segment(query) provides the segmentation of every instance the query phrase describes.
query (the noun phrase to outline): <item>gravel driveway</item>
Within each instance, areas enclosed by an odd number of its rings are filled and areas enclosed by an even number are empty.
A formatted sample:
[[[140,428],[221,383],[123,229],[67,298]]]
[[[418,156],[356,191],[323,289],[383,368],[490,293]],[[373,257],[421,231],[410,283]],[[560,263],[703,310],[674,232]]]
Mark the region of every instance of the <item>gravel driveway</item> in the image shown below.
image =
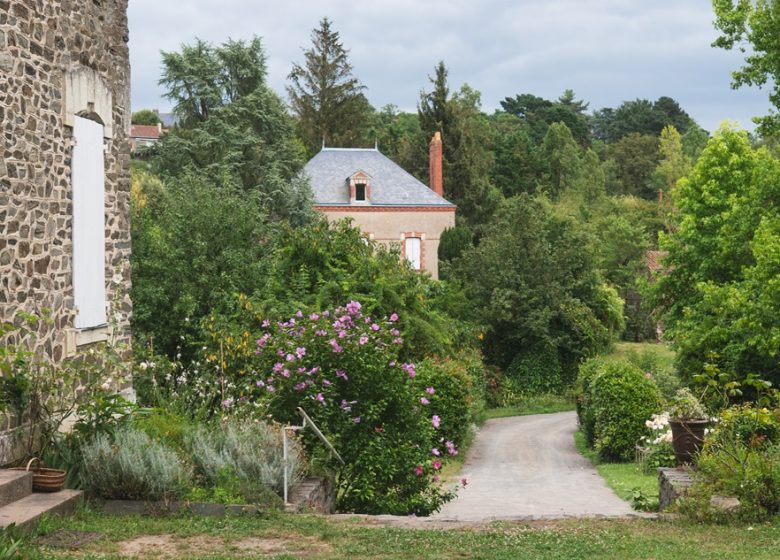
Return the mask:
[[[457,497],[431,519],[466,521],[485,521],[493,519],[613,516],[627,516],[636,514],[627,503],[616,496],[589,462],[576,451],[573,440],[573,434],[576,428],[576,414],[572,412],[495,419],[487,421],[481,429],[469,451],[462,473],[468,480],[468,486],[460,491]]]

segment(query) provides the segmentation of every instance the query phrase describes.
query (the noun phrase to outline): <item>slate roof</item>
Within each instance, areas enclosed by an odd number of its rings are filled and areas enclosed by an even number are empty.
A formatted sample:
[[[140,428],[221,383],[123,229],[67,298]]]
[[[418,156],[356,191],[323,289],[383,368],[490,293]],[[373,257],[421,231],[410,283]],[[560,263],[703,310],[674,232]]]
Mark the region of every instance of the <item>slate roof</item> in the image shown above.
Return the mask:
[[[350,205],[350,200],[347,179],[358,171],[363,171],[372,177],[370,185],[371,192],[370,206],[421,206],[454,207],[454,205],[438,195],[428,187],[376,149],[324,148],[304,166],[304,173],[309,176],[316,205]]]

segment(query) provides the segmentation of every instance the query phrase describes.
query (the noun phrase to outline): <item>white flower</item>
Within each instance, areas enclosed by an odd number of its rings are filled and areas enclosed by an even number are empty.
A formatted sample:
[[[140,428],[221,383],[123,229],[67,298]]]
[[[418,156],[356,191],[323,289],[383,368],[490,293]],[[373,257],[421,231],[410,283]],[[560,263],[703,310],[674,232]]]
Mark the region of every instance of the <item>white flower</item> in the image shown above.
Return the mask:
[[[105,391],[106,391],[110,390],[111,386],[109,381],[105,381],[101,386],[101,389]]]
[[[112,282],[117,285],[121,284],[123,281],[123,277],[121,273],[117,272],[113,275],[112,280]]]
[[[140,363],[139,366],[140,369],[146,371],[149,366],[149,364],[145,361],[144,361]]]

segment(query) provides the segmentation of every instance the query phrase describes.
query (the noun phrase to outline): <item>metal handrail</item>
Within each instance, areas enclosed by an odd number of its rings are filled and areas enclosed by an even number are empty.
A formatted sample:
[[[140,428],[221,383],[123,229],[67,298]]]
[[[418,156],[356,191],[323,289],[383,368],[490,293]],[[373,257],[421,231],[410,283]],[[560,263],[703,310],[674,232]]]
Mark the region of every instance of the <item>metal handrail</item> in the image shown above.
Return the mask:
[[[307,424],[310,425],[315,434],[319,438],[329,451],[344,466],[345,462],[333,446],[315,423],[301,407],[297,407],[297,411],[302,418],[303,422],[302,426],[287,426],[282,430],[283,436],[284,489],[284,503],[288,504],[289,465],[288,452],[288,445],[287,430],[295,432],[306,428]]]

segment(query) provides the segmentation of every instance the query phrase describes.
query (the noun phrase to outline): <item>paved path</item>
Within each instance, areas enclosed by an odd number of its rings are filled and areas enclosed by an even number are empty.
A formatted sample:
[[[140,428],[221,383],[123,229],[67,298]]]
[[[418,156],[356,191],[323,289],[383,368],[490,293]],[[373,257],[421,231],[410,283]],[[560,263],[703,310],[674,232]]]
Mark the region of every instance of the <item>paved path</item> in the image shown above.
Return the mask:
[[[574,412],[559,413],[488,420],[481,429],[469,451],[462,473],[469,481],[467,488],[461,489],[457,498],[446,506],[430,520],[483,521],[495,519],[583,517],[604,516],[627,516],[636,514],[627,502],[620,499],[609,489],[590,463],[576,451],[572,436],[576,428],[576,416]]]

